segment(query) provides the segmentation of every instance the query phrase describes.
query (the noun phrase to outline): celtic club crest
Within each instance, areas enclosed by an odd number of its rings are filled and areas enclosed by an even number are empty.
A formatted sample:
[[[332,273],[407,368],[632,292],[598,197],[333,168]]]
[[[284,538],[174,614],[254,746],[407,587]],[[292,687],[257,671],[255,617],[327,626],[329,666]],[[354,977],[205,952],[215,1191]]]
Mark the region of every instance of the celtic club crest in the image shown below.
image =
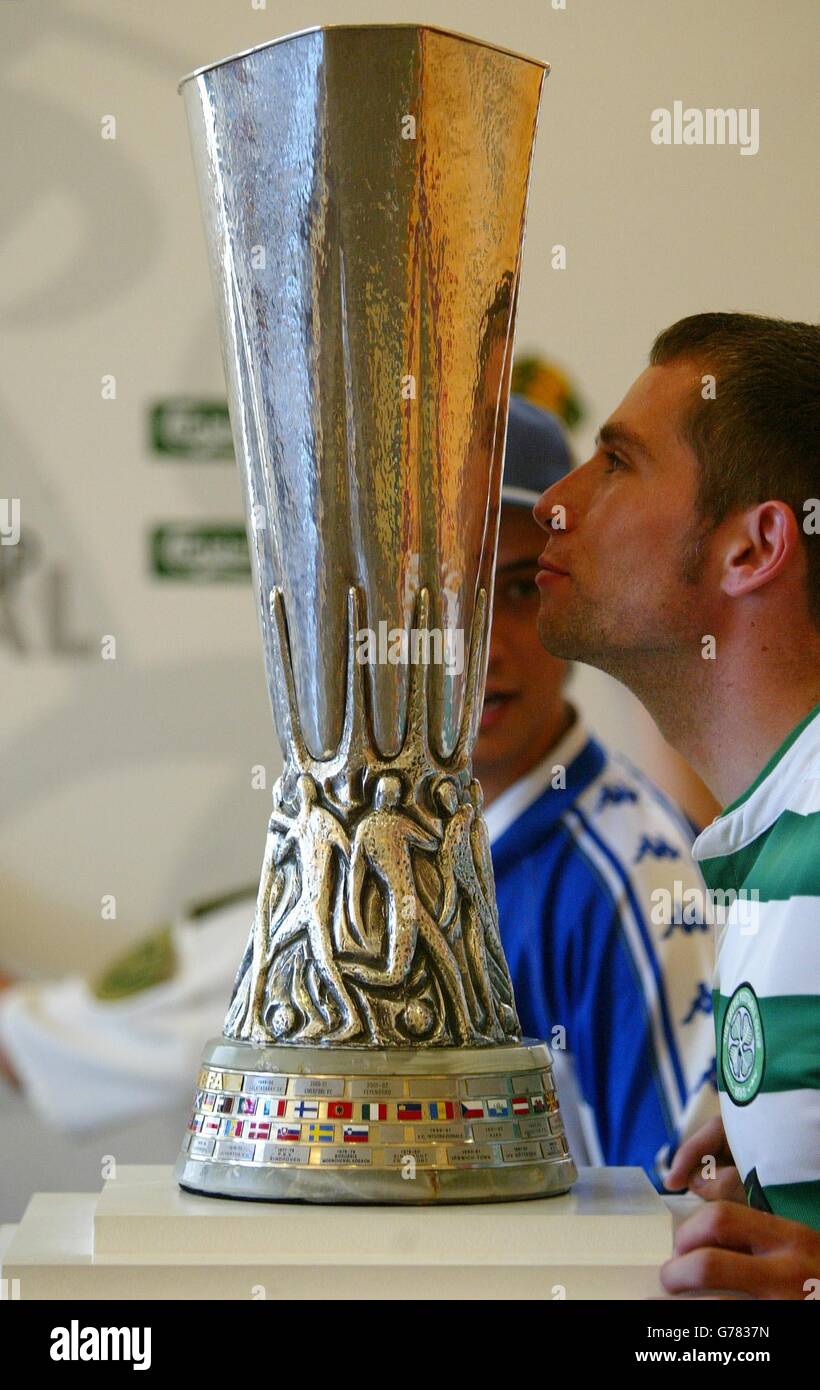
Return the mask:
[[[754,991],[748,983],[744,983],[731,996],[724,1020],[721,1042],[721,1061],[724,1084],[729,1096],[736,1105],[746,1105],[754,1099],[761,1085],[765,1064],[765,1048],[762,1021],[758,1001]]]

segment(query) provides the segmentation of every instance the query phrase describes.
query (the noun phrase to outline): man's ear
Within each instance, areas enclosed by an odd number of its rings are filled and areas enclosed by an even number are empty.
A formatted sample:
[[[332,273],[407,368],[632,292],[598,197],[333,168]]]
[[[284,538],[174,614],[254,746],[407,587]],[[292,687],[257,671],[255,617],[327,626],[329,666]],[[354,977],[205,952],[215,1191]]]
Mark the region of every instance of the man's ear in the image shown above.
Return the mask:
[[[729,597],[740,597],[764,586],[786,570],[793,562],[800,543],[800,533],[794,513],[787,504],[779,501],[768,501],[737,514],[730,522],[723,562],[721,588]]]

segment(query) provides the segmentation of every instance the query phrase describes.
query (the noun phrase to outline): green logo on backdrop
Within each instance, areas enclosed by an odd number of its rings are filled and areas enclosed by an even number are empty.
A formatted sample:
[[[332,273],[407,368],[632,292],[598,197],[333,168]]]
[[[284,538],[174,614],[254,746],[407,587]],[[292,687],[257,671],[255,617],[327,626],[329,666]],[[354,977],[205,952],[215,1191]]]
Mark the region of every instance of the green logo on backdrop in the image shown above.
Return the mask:
[[[177,397],[156,403],[149,412],[149,431],[151,448],[155,452],[178,459],[203,460],[209,461],[234,459],[234,454],[227,403],[223,400]]]
[[[765,1063],[765,1044],[760,1009],[755,993],[749,984],[745,983],[738,988],[730,999],[724,1019],[721,1043],[721,1061],[724,1084],[729,1095],[736,1105],[744,1105],[753,1100],[761,1085]]]
[[[112,1001],[124,998],[157,985],[172,978],[177,968],[177,959],[170,927],[163,927],[128,950],[106,969],[92,985],[92,991],[97,1000]]]
[[[150,534],[150,564],[152,572],[160,578],[204,582],[230,580],[247,580],[251,573],[249,552],[245,529],[241,525],[174,522],[156,526]]]

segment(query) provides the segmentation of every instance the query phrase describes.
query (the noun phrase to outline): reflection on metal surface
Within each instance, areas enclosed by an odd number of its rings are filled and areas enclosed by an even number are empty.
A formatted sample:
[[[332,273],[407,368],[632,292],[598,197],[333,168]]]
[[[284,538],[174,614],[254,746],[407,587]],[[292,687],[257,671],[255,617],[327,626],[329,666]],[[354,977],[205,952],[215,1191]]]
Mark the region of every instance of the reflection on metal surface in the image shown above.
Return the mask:
[[[288,618],[298,704],[308,746],[315,756],[329,755],[339,744],[343,714],[346,595],[349,584],[361,585],[368,626],[406,627],[418,588],[428,587],[434,626],[468,631],[479,587],[490,591],[506,418],[507,379],[531,152],[543,69],[481,45],[425,29],[381,27],[314,31],[210,71],[184,86],[217,292],[236,448],[243,474],[271,696],[283,744],[283,713],[269,594],[279,585]],[[407,669],[373,665],[367,670],[377,747],[387,756],[400,746],[407,696]],[[464,696],[464,675],[431,670],[431,742],[445,754],[453,748]]]

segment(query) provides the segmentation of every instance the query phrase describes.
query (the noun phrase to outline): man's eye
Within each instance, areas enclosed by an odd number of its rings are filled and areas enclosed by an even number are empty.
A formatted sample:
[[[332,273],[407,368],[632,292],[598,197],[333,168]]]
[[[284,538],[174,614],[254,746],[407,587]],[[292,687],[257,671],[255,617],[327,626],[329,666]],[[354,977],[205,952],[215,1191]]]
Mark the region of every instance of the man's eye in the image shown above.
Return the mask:
[[[619,458],[616,454],[606,451],[604,455],[607,461],[604,471],[608,473],[616,471],[617,469],[625,467],[624,461]]]
[[[518,601],[522,599],[526,599],[538,594],[538,590],[533,580],[520,579],[509,582],[506,588],[506,598],[513,601]]]

